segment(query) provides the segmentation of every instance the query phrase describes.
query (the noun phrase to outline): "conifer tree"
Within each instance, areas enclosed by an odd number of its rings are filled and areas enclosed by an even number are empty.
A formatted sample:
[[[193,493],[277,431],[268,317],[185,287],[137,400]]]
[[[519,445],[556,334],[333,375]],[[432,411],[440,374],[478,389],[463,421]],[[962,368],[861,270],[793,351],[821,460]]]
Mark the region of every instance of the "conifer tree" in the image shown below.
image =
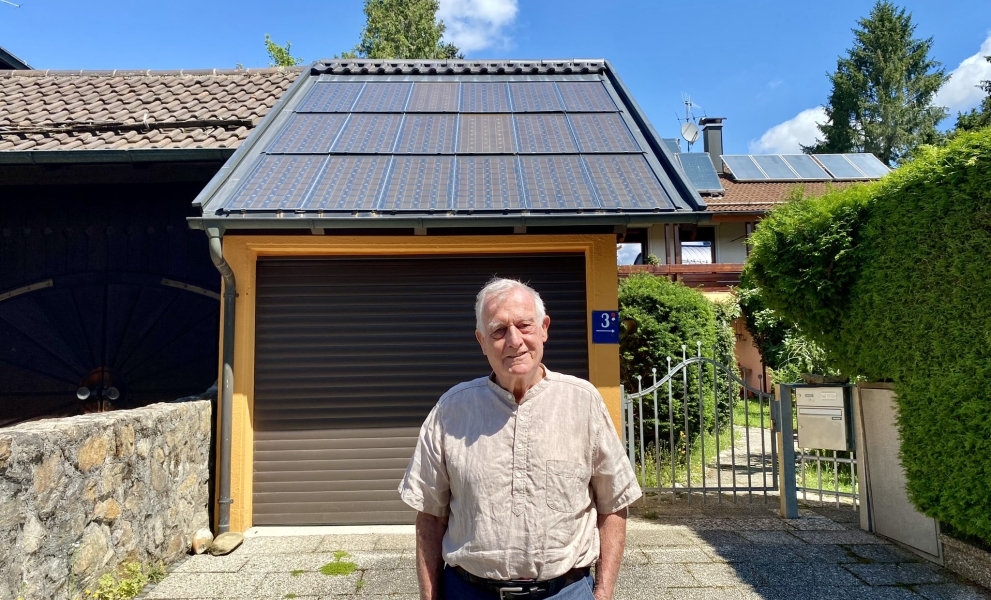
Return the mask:
[[[935,95],[948,78],[941,63],[929,57],[933,42],[932,38],[920,39],[914,37],[915,27],[910,14],[886,0],[878,0],[867,18],[860,19],[854,32],[854,43],[845,56],[838,57],[836,72],[828,76],[833,86],[825,108],[828,120],[818,126],[823,138],[802,149],[809,153],[870,152],[891,167],[921,144],[940,142],[941,136],[936,125],[947,116],[947,108],[932,105]]]
[[[361,35],[361,41],[350,51],[342,54],[342,58],[401,59],[441,59],[464,58],[459,48],[453,44],[443,42],[444,22],[435,18],[439,5],[438,0],[365,0],[366,23]]]

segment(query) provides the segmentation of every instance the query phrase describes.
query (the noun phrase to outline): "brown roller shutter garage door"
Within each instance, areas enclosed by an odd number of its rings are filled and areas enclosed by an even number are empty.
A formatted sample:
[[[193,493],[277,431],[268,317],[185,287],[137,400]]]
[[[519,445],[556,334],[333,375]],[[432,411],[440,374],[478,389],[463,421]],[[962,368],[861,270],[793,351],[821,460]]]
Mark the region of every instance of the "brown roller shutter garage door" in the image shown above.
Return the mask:
[[[411,455],[419,427],[441,394],[455,384],[490,372],[474,337],[474,296],[493,274],[528,281],[541,293],[552,320],[544,361],[550,369],[588,378],[585,269],[584,255],[557,254],[535,256],[510,255],[458,257],[259,259],[257,275],[256,346],[254,406],[254,452],[253,523],[257,525],[410,523],[415,515],[399,499],[396,489]]]

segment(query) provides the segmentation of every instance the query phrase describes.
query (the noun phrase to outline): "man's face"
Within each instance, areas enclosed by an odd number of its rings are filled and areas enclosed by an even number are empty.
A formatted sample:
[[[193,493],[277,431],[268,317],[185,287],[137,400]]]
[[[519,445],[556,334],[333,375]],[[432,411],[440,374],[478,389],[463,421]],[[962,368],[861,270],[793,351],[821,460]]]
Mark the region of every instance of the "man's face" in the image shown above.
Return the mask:
[[[498,383],[506,389],[511,389],[517,383],[528,383],[539,377],[544,343],[548,338],[549,316],[545,316],[538,323],[533,297],[524,290],[516,289],[503,296],[490,299],[484,306],[482,316],[483,331],[476,331],[476,337],[496,376]]]

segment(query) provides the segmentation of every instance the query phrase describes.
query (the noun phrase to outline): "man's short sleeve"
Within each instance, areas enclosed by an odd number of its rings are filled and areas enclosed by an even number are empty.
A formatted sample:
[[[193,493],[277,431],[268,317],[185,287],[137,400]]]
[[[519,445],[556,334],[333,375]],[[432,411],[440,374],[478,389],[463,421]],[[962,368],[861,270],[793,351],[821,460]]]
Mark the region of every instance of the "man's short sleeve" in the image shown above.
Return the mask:
[[[398,490],[403,501],[416,510],[439,517],[443,517],[449,515],[450,488],[443,446],[443,431],[440,415],[440,403],[434,407],[421,427],[416,447]]]
[[[612,514],[627,507],[642,496],[635,474],[617,434],[605,405],[600,396],[596,394],[593,410],[593,418],[595,419],[596,443],[592,459],[592,472],[590,484],[593,493],[596,510],[601,514]]]

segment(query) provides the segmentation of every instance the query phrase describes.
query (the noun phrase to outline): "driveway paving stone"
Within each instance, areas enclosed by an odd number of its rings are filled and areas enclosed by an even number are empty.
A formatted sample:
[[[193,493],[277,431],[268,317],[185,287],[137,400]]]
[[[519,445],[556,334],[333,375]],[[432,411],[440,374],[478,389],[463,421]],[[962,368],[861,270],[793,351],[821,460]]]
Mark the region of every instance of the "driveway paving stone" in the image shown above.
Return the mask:
[[[802,508],[799,519],[788,521],[777,517],[773,507],[707,506],[652,506],[647,516],[634,516],[629,520],[626,552],[614,596],[616,600],[864,600],[991,600],[990,592],[962,581],[946,571],[885,540],[857,529],[856,513],[849,509],[824,510]],[[227,557],[193,556],[176,565],[162,582],[147,587],[139,600],[360,600],[414,600],[418,598],[415,565],[415,538],[411,528],[368,528],[361,530],[351,527],[339,534],[325,528],[281,530],[263,529],[248,531],[243,545]],[[339,559],[355,564],[354,573],[334,577],[319,572],[322,566]]]

